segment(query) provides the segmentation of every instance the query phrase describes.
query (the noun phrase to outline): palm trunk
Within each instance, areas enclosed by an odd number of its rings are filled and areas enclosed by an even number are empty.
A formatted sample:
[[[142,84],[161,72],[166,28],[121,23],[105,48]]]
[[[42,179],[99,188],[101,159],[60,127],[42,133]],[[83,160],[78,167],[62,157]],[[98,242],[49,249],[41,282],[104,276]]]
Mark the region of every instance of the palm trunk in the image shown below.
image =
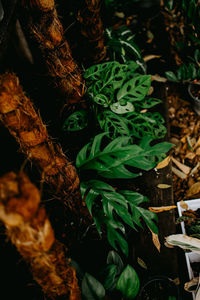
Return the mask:
[[[84,93],[84,84],[81,73],[76,63],[73,59],[70,47],[67,41],[65,40],[63,26],[59,20],[55,6],[54,0],[31,0],[22,2],[25,9],[26,17],[28,24],[29,30],[31,35],[37,43],[43,56],[48,71],[48,75],[53,79],[53,84],[60,89],[60,90],[67,98],[67,103],[78,103],[83,95]]]
[[[0,178],[0,219],[5,224],[7,234],[13,244],[14,244],[21,255],[30,267],[34,278],[41,287],[45,295],[46,295],[51,299],[55,299],[59,296],[63,296],[67,299],[71,300],[75,299],[80,300],[81,298],[75,271],[69,264],[70,260],[66,260],[66,249],[61,243],[55,240],[54,233],[48,218],[43,207],[39,207],[40,203],[40,194],[38,189],[31,183],[26,175],[22,173],[18,175],[12,172],[11,172]]]
[[[104,31],[103,24],[101,18],[100,12],[101,6],[101,0],[83,0],[83,8],[79,12],[78,19],[80,23],[81,27],[81,32],[84,40],[83,49],[84,57],[87,63],[92,64],[101,62],[105,58],[106,54],[106,49],[104,41]]]
[[[57,144],[53,143],[51,138],[48,134],[46,127],[43,123],[39,115],[35,110],[29,98],[26,97],[19,83],[19,80],[15,74],[6,73],[6,74],[0,76],[0,119],[19,144],[21,152],[25,154],[29,160],[35,164],[39,169],[43,179],[53,188],[57,198],[59,197],[64,203],[70,212],[68,221],[69,223],[76,220],[76,224],[80,224],[80,218],[83,212],[87,211],[80,194],[79,179],[76,169],[63,153],[61,147]]]

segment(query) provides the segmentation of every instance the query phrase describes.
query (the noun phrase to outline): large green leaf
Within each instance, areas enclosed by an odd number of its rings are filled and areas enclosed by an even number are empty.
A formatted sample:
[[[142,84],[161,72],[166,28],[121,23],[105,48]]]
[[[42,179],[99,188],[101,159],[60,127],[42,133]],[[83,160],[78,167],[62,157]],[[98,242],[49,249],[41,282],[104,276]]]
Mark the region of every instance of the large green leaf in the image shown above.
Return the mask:
[[[85,273],[84,277],[82,281],[82,293],[84,297],[84,299],[89,300],[96,300],[103,299],[105,295],[105,290],[103,286],[98,280],[88,273]]]
[[[133,101],[140,101],[144,99],[148,92],[151,85],[151,76],[149,75],[139,75],[134,78],[131,79],[123,85],[120,89],[117,94],[117,99],[118,101],[122,99],[132,102]]]
[[[144,170],[149,170],[155,167],[160,158],[163,158],[163,156],[172,146],[172,144],[165,142],[157,144],[153,146],[150,145],[152,139],[144,138],[141,144],[146,148],[136,145],[129,145],[130,139],[127,137],[119,137],[110,142],[107,146],[102,149],[102,140],[106,133],[103,133],[96,136],[95,137],[92,143],[89,143],[83,147],[77,156],[76,163],[77,168],[83,169],[87,169],[96,170],[101,177],[112,178],[133,178],[141,174],[139,173],[134,173],[128,170],[126,166],[129,166]]]
[[[126,299],[131,299],[135,298],[138,293],[140,285],[139,277],[138,276],[135,270],[129,265],[128,264],[120,276],[117,282],[116,289],[118,289]]]
[[[104,271],[105,276],[104,279],[104,285],[105,289],[111,290],[115,287],[116,283],[117,267],[116,265],[112,264],[113,265],[108,265]]]
[[[158,229],[156,224],[155,221],[157,221],[157,215],[154,213],[144,208],[139,206],[141,204],[149,200],[147,198],[140,194],[136,192],[128,190],[123,190],[125,191],[120,191],[120,192],[124,197],[129,204],[131,208],[132,214],[132,218],[134,223],[138,225],[140,227],[142,227],[140,218],[142,217],[142,218],[146,224],[154,233],[158,234]]]

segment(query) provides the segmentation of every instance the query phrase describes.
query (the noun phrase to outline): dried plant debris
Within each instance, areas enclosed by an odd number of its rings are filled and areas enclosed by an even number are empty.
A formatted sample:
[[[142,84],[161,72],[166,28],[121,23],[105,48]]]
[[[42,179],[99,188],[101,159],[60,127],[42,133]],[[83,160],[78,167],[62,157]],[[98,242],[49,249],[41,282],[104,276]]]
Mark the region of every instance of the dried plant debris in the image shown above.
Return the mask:
[[[45,295],[46,295],[51,299],[55,299],[59,296],[65,296],[65,299],[81,299],[75,271],[70,265],[70,261],[66,256],[67,250],[63,244],[55,240],[54,233],[49,220],[43,207],[40,207],[40,192],[30,181],[28,177],[23,173],[18,174],[11,172],[0,178],[0,220],[5,224],[7,235],[13,244],[30,267],[33,277],[41,287]]]
[[[175,145],[172,151],[172,162],[173,182],[174,198],[176,202],[185,199],[199,198],[200,192],[199,186],[200,176],[200,122],[199,117],[193,110],[190,103],[182,99],[179,92],[176,90],[174,91],[168,92],[167,100],[168,100],[169,111],[170,133],[171,137],[170,141]]]

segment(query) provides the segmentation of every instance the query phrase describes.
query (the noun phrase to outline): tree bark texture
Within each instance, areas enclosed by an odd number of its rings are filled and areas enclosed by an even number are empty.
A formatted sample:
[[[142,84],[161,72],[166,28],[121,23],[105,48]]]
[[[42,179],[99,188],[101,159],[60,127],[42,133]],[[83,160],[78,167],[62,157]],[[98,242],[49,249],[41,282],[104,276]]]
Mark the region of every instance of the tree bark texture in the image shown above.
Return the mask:
[[[101,8],[101,0],[82,0],[82,9],[80,9],[78,16],[78,21],[80,22],[82,37],[83,35],[83,52],[85,56],[85,60],[90,64],[99,63],[105,58],[106,54],[106,47],[104,41],[104,30],[100,12]]]
[[[84,93],[84,82],[78,66],[72,57],[70,46],[64,36],[64,32],[63,27],[58,17],[54,0],[30,0],[28,1],[22,1],[23,6],[27,15],[26,17],[28,24],[29,30],[32,37],[36,41],[44,59],[47,67],[49,76],[53,79],[53,84],[58,87],[60,91],[64,94],[67,99],[66,103],[79,103],[80,100]]]
[[[54,233],[49,220],[43,207],[40,207],[40,192],[30,181],[24,173],[17,174],[13,172],[10,172],[0,178],[0,219],[5,224],[7,235],[11,241],[15,246],[23,258],[29,265],[34,278],[41,287],[45,295],[51,299],[55,299],[59,296],[63,296],[68,300],[81,299],[75,269],[69,266],[70,260],[66,258],[66,252],[67,250],[63,244],[55,240]]]

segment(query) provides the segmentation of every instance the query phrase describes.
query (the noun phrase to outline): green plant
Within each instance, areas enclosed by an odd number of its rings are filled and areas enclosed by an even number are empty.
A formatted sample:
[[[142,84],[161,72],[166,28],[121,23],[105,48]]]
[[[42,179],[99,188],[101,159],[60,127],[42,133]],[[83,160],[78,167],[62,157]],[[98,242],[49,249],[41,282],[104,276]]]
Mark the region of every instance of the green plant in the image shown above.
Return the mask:
[[[146,66],[139,48],[135,43],[134,40],[135,36],[132,32],[126,25],[122,26],[117,30],[110,28],[105,29],[105,33],[107,49],[107,53],[109,57],[111,60],[115,60],[122,63],[126,63],[128,61],[135,60],[136,62],[139,66],[142,73],[146,73]]]
[[[112,293],[112,291],[117,290],[120,292],[125,299],[133,299],[137,294],[139,290],[140,284],[138,276],[134,269],[128,263],[125,267],[121,258],[116,251],[109,251],[107,258],[107,266],[102,270],[97,279],[89,273],[85,273],[82,282],[82,293],[85,299],[91,300],[96,299],[101,299],[105,296],[107,292]]]
[[[189,57],[190,61],[193,61],[189,63],[181,65],[175,72],[169,71],[165,73],[167,78],[172,81],[177,82],[188,82],[194,80],[199,80],[200,78],[200,50],[198,49],[196,49],[194,53],[193,57]]]
[[[103,131],[92,138],[93,140],[84,146],[77,155],[76,162],[76,166],[79,171],[81,179],[81,193],[94,220],[99,233],[101,233],[102,227],[106,228],[107,238],[112,247],[116,249],[120,248],[125,255],[128,255],[128,245],[125,238],[125,225],[137,230],[137,226],[142,227],[140,217],[153,232],[157,233],[157,228],[154,222],[157,216],[139,205],[149,200],[145,197],[132,191],[119,191],[114,187],[103,181],[102,178],[111,179],[127,179],[136,177],[142,175],[141,171],[147,171],[155,167],[157,163],[165,157],[165,153],[171,148],[171,144],[166,142],[159,143],[155,144],[155,139],[164,137],[166,130],[162,116],[156,112],[152,113],[146,110],[161,102],[159,99],[153,98],[147,95],[151,85],[151,76],[137,73],[138,65],[133,60],[123,64],[114,61],[93,66],[86,70],[84,75],[88,89],[87,92],[90,111],[88,113],[93,115],[92,120],[96,127],[96,132]],[[82,129],[87,123],[87,114],[85,111],[76,111],[64,122],[64,128],[69,131],[78,130]],[[93,179],[82,180],[88,172],[92,172]],[[145,108],[145,112],[140,112]]]
[[[95,65],[86,70],[84,75],[88,89],[87,94],[91,113],[94,115],[93,122],[96,122],[97,131],[99,130],[106,131],[109,137],[113,139],[119,136],[125,136],[132,137],[133,140],[141,139],[145,136],[150,136],[156,139],[163,138],[166,133],[166,129],[164,125],[164,120],[159,113],[152,113],[147,110],[161,102],[161,100],[152,97],[148,95],[151,84],[151,76],[137,73],[139,67],[137,63],[133,61],[129,61],[123,64],[114,61],[111,62]],[[68,131],[80,130],[87,126],[87,114],[83,111],[78,111],[68,117],[63,126],[64,129]]]

